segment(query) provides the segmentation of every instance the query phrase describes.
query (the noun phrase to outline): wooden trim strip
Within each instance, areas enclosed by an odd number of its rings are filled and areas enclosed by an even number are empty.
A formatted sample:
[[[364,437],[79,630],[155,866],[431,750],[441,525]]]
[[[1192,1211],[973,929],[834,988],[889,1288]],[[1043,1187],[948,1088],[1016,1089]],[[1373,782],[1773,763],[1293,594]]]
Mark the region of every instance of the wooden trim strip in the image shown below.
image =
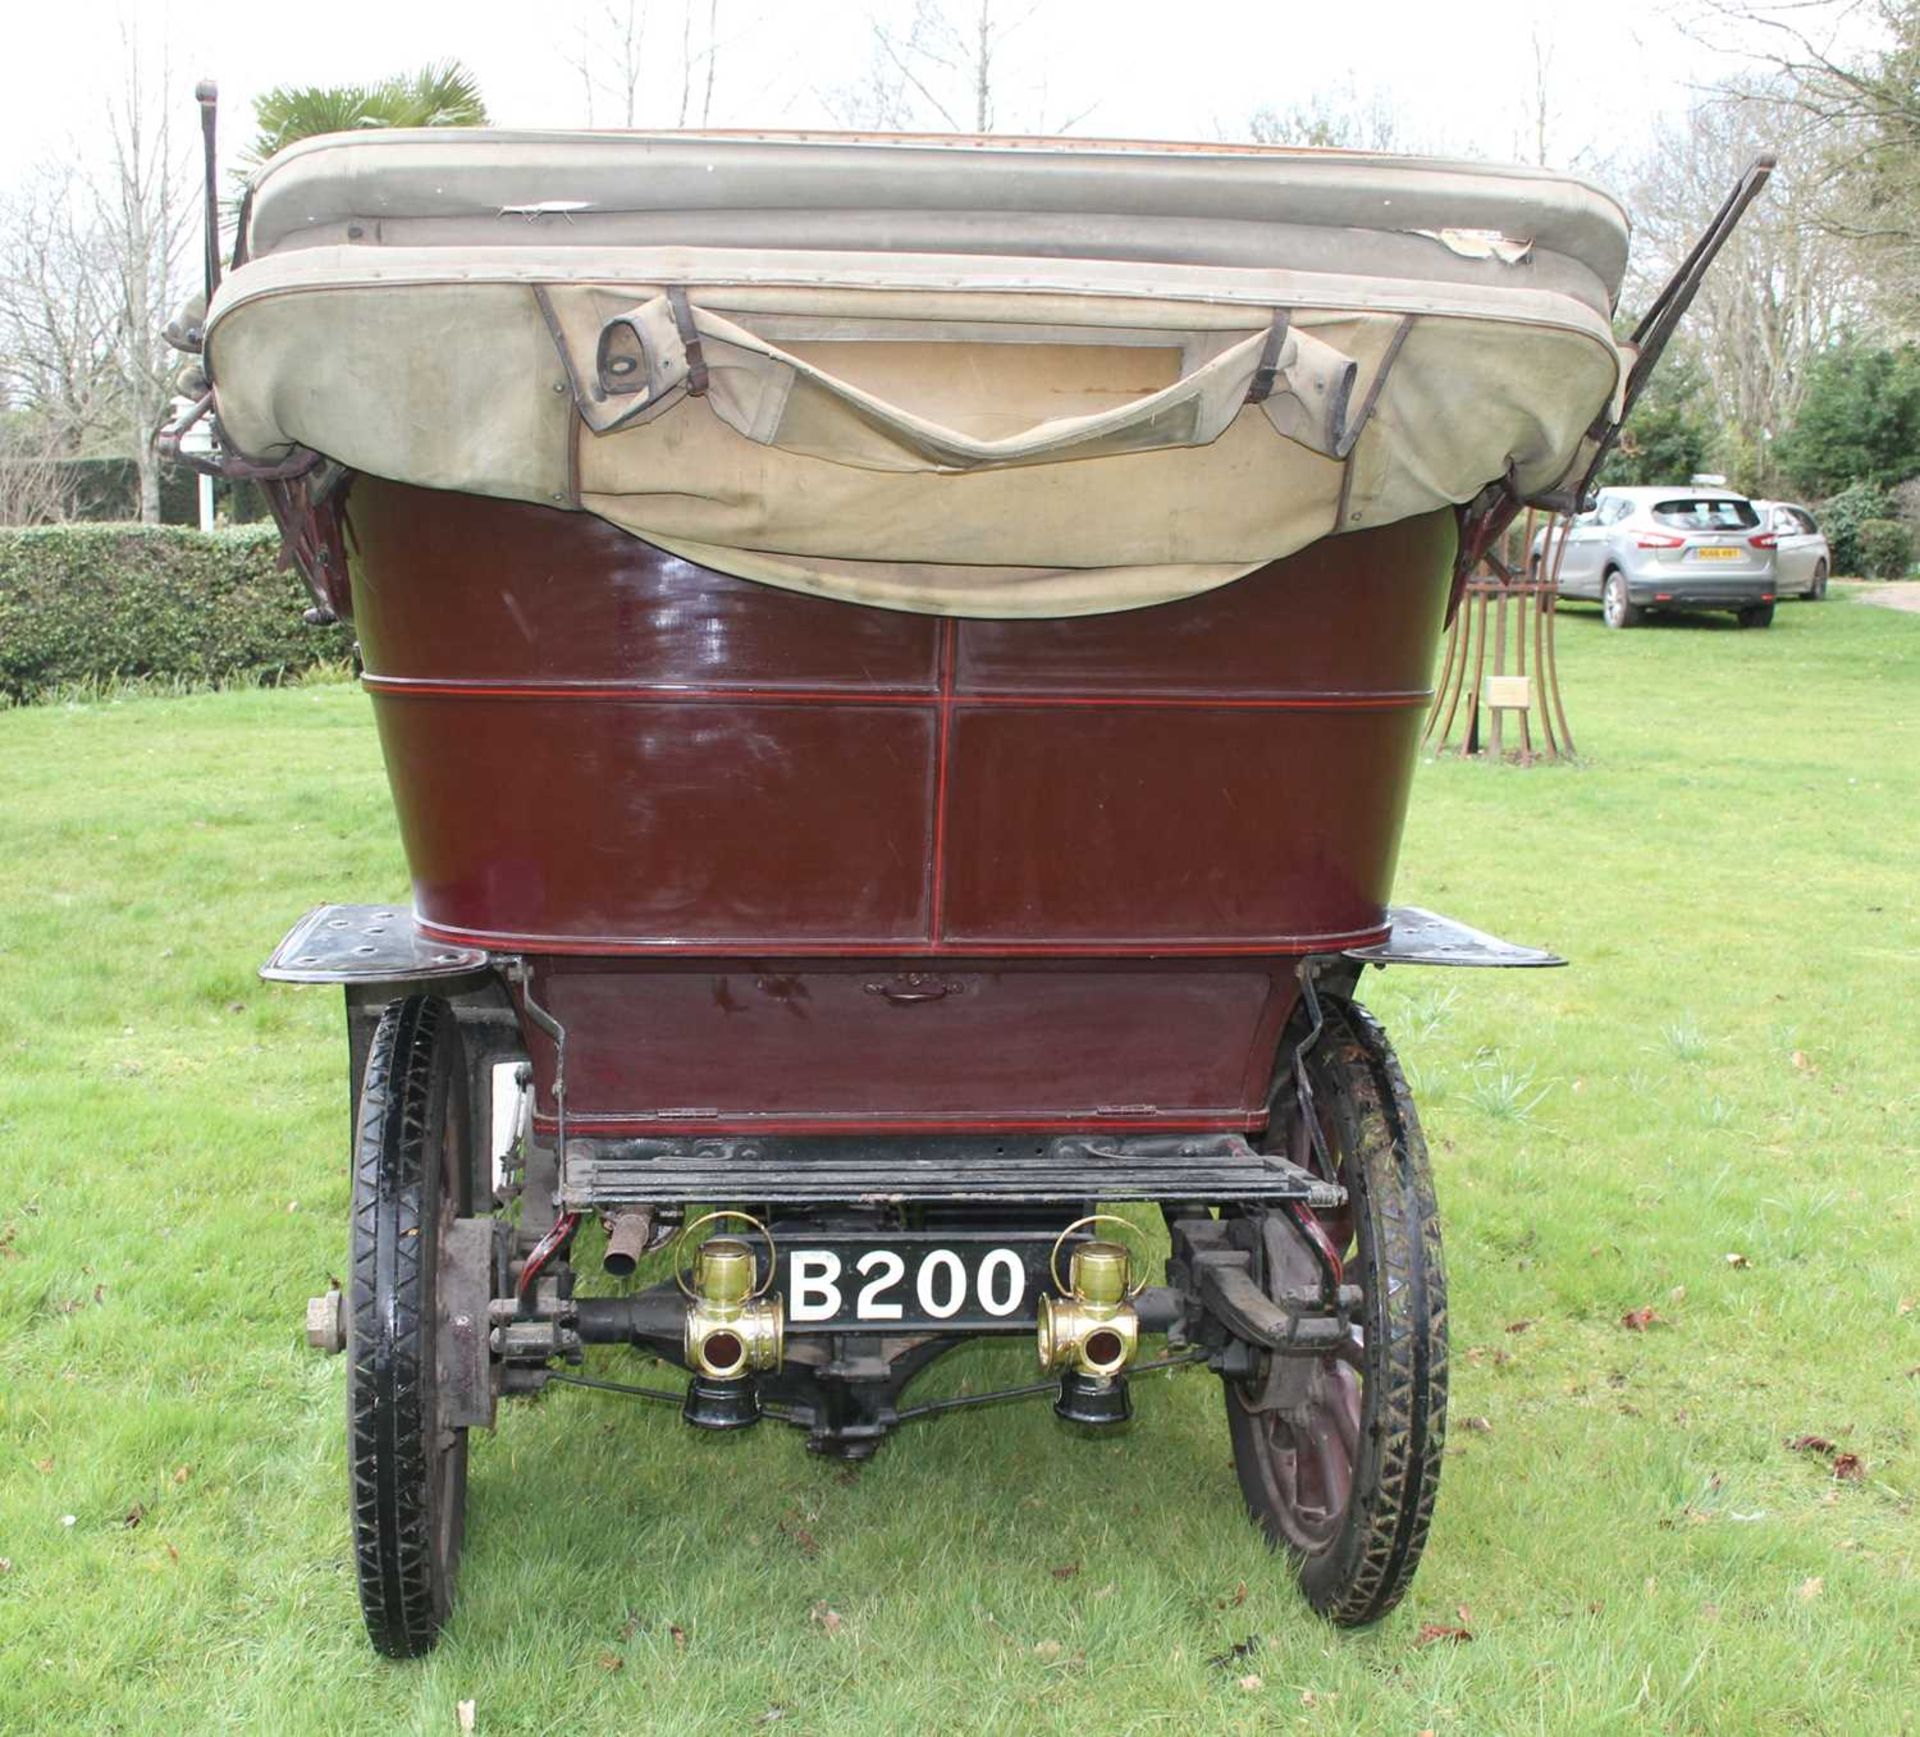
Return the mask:
[[[1164,1134],[1256,1132],[1267,1124],[1264,1112],[1170,1114],[1164,1117],[1130,1118],[1068,1113],[1039,1117],[873,1117],[823,1115],[819,1118],[728,1116],[694,1119],[611,1112],[596,1113],[568,1109],[568,1134],[680,1137],[692,1140],[734,1135],[954,1134],[1020,1132],[1073,1134],[1139,1132]],[[553,1115],[535,1112],[535,1131],[548,1134],[557,1131]]]
[[[1389,924],[1344,933],[1261,937],[1234,942],[1129,937],[1086,941],[1015,941],[949,935],[933,943],[911,937],[853,941],[818,941],[792,936],[723,940],[518,934],[437,924],[415,916],[419,932],[441,943],[480,948],[493,953],[599,957],[697,957],[803,961],[845,958],[895,958],[908,961],[934,956],[949,960],[1149,958],[1155,957],[1222,958],[1299,957],[1379,944],[1388,937]]]

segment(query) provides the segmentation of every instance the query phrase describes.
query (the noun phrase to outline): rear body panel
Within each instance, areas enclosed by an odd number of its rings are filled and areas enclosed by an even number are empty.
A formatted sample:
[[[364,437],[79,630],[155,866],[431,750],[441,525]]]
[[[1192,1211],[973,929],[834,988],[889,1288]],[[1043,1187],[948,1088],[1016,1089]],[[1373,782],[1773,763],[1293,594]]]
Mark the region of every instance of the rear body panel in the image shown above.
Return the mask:
[[[1450,513],[1329,540],[1214,592],[1148,610],[1028,622],[940,619],[808,597],[719,574],[656,549],[588,516],[360,479],[346,501],[354,610],[424,933],[444,943],[527,956],[536,995],[570,1031],[568,1121],[587,1130],[1113,1125],[1212,1128],[1257,1126],[1299,956],[1380,939],[1455,545]],[[543,1120],[552,1109],[550,1055],[536,1057]]]
[[[1249,1130],[1263,1124],[1276,1047],[1297,991],[1291,961],[1001,961],[913,972],[901,962],[741,961],[678,962],[548,959],[534,971],[534,992],[568,1031],[568,1127],[580,1135],[885,1132],[1072,1129]],[[542,1126],[551,1125],[551,1047],[539,1044],[534,1055]]]

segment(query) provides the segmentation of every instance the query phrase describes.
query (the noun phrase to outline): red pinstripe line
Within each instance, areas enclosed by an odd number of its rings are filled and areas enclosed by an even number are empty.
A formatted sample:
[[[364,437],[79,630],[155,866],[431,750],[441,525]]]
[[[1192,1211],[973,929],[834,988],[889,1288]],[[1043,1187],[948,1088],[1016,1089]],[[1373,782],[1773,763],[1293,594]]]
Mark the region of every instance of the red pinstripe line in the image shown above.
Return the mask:
[[[782,687],[700,688],[630,684],[526,683],[362,675],[368,691],[396,696],[719,703],[770,703],[941,707],[943,714],[952,708],[1266,710],[1395,710],[1426,706],[1432,690],[1249,696],[1206,695],[954,693],[949,650],[940,692]]]
[[[1431,701],[1431,689],[1388,692],[1242,696],[1112,694],[1062,695],[982,694],[957,696],[955,704],[965,706],[1047,709],[1094,708],[1119,710],[1140,709],[1241,710],[1380,710],[1424,707]]]
[[[933,690],[910,691],[792,687],[698,687],[622,682],[521,682],[505,680],[377,676],[368,672],[361,680],[370,691],[400,695],[578,700],[626,700],[705,703],[750,701],[931,706],[938,702]]]
[[[952,723],[957,632],[955,622],[950,617],[942,620],[939,717],[936,759],[935,803],[930,869],[929,944],[937,948],[942,943],[946,878],[945,857],[948,779]]]

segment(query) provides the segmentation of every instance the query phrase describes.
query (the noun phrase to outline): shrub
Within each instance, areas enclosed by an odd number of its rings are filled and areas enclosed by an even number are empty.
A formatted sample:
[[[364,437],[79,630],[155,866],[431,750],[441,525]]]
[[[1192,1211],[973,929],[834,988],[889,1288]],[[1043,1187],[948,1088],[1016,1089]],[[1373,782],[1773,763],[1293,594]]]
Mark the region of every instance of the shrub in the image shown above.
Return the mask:
[[[151,676],[189,685],[237,679],[272,679],[347,658],[353,645],[350,627],[313,629],[300,619],[308,598],[295,573],[278,567],[278,535],[254,529],[207,534],[176,528],[70,525],[0,532],[0,696],[10,700],[30,698],[62,685]]]
[[[1920,350],[1910,345],[1894,349],[1846,339],[1819,355],[1809,369],[1805,395],[1794,424],[1775,444],[1775,457],[1785,473],[1809,490],[1832,491],[1846,483],[1863,480],[1887,487],[1912,474],[1920,457]]]
[[[1711,402],[1704,369],[1691,348],[1675,347],[1655,374],[1614,450],[1608,455],[1599,478],[1600,486],[1655,486],[1685,483],[1690,476],[1707,468],[1706,459],[1713,436]]]
[[[1844,575],[1860,575],[1866,571],[1865,552],[1861,543],[1861,531],[1867,522],[1888,519],[1891,513],[1891,504],[1885,491],[1870,483],[1854,483],[1828,499],[1821,508],[1819,521],[1831,548],[1833,573]]]
[[[1890,516],[1896,517],[1920,536],[1920,475],[1905,480],[1892,490],[1893,510]]]
[[[1882,579],[1902,579],[1906,577],[1914,559],[1915,540],[1912,531],[1900,521],[1888,519],[1871,519],[1862,524],[1859,535],[1862,552],[1861,572],[1866,576]]]

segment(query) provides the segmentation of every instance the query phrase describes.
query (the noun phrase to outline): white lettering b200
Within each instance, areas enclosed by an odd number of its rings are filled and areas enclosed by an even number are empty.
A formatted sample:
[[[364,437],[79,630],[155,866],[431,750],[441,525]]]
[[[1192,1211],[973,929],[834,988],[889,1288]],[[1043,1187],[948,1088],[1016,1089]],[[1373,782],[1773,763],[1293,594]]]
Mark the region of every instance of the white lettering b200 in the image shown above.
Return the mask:
[[[922,1315],[938,1320],[948,1320],[965,1310],[972,1290],[981,1312],[1001,1319],[1017,1314],[1025,1300],[1027,1272],[1019,1255],[1007,1247],[990,1250],[971,1275],[965,1261],[951,1249],[926,1249],[913,1276],[912,1290]],[[796,1325],[823,1323],[842,1317],[846,1302],[843,1280],[851,1283],[840,1255],[830,1250],[794,1250],[789,1261],[788,1319]],[[900,1321],[907,1313],[896,1293],[907,1281],[907,1261],[893,1249],[875,1248],[864,1251],[854,1263],[854,1273],[862,1282],[854,1296],[853,1317],[861,1321]]]
[[[790,1295],[787,1301],[788,1318],[795,1322],[818,1322],[833,1319],[842,1308],[842,1295],[838,1283],[843,1266],[838,1255],[829,1250],[795,1251],[790,1263]]]

